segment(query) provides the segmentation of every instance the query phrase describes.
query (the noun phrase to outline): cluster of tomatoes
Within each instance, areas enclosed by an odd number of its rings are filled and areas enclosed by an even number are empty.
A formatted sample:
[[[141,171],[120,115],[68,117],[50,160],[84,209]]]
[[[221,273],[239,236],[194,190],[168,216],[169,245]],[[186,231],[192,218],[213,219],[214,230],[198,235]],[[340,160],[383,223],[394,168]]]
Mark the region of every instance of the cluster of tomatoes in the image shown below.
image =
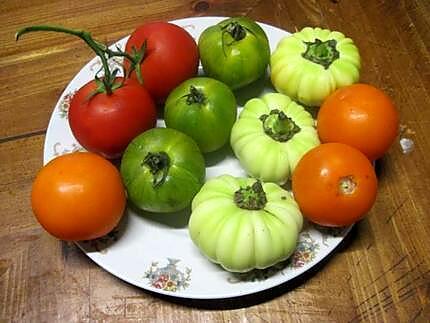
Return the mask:
[[[104,67],[104,75],[94,79],[78,89],[71,100],[68,115],[69,124],[75,138],[89,152],[79,152],[68,154],[55,158],[41,169],[33,183],[32,194],[32,206],[34,214],[43,227],[51,234],[63,240],[87,240],[99,237],[108,233],[118,224],[125,210],[127,197],[121,175],[112,162],[121,157],[128,144],[138,135],[156,126],[157,118],[157,105],[163,103],[169,93],[181,82],[198,74],[199,54],[196,42],[184,29],[174,24],[163,22],[146,23],[136,29],[129,38],[124,52],[110,49],[92,39],[90,33],[51,26],[35,26],[22,29],[17,34],[17,38],[30,31],[50,31],[67,33],[80,37],[98,54]],[[125,76],[119,77],[116,70],[110,70],[106,60],[113,56],[124,57]]]
[[[134,151],[128,153],[128,160],[140,160],[141,146],[152,135],[152,143],[165,136],[149,132],[157,123],[157,105],[165,104],[166,126],[178,129],[192,138],[199,147],[180,148],[192,152],[184,155],[180,162],[184,165],[195,165],[196,189],[190,190],[187,202],[196,193],[204,177],[204,159],[198,156],[192,161],[190,155],[217,150],[228,141],[231,127],[236,118],[236,102],[231,90],[253,82],[265,72],[270,56],[267,38],[255,22],[240,18],[245,27],[240,29],[240,23],[227,21],[216,30],[208,29],[205,39],[198,46],[192,37],[182,28],[170,23],[160,22],[145,24],[135,30],[128,40],[124,51],[111,49],[93,40],[88,33],[47,26],[29,27],[18,32],[17,37],[27,32],[41,30],[65,32],[82,38],[100,57],[104,70],[104,77],[97,77],[79,89],[72,98],[68,114],[70,127],[76,139],[89,152],[73,153],[56,158],[43,167],[35,179],[32,192],[33,212],[46,231],[63,240],[89,240],[105,235],[117,225],[124,212],[127,200],[122,175],[130,173],[130,178],[136,179],[134,170],[142,166],[142,162],[132,162],[134,166],[121,165],[121,174],[110,161],[121,157],[134,140]],[[398,114],[390,100],[383,92],[369,85],[356,84],[339,89],[326,98],[319,111],[317,123],[318,135],[323,144],[311,150],[302,157],[292,174],[292,186],[294,197],[307,218],[322,225],[339,226],[354,223],[370,209],[376,199],[377,181],[371,161],[380,157],[387,151],[397,134]],[[212,37],[224,39],[227,32],[247,52],[253,46],[257,54],[250,60],[254,69],[244,69],[234,61],[229,65],[220,64],[218,60],[225,52],[225,43],[217,54],[211,46],[215,43]],[[170,159],[158,153],[150,156],[152,176],[164,181],[161,165]],[[106,60],[114,56],[124,57],[124,76],[117,76],[117,70],[110,71]],[[201,101],[221,107],[205,115],[202,111],[193,115],[189,105]],[[139,206],[142,198],[148,202],[140,184],[127,190],[132,202]],[[210,72],[223,82],[207,78],[196,78],[200,59],[206,72]],[[172,211],[171,206],[149,199],[151,206],[148,210]],[[168,146],[181,145],[173,132],[163,145]],[[247,32],[254,36],[251,43],[240,42]],[[194,127],[201,122],[207,128]],[[173,200],[169,195],[164,201]],[[134,185],[131,180],[124,184]],[[147,133],[146,138],[138,136]],[[187,192],[186,187],[179,192]]]
[[[380,90],[370,85],[364,84],[354,84],[339,89],[326,98],[319,110],[317,120],[317,130],[322,144],[311,150],[302,157],[293,173],[292,180],[292,187],[295,198],[305,216],[312,221],[322,225],[331,226],[343,226],[353,224],[366,214],[375,202],[377,190],[377,179],[374,168],[371,162],[383,156],[390,147],[397,135],[399,124],[398,112],[389,97]]]

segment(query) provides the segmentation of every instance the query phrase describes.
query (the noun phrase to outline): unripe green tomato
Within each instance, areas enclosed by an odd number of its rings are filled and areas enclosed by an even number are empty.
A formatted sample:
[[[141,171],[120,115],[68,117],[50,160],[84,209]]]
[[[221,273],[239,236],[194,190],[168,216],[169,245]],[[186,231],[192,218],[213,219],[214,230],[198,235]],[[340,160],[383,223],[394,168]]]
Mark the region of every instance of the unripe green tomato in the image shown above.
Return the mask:
[[[164,118],[167,127],[176,129],[186,134],[195,140],[202,152],[206,153],[214,151],[222,147],[228,142],[232,126],[236,119],[237,112],[237,108],[235,96],[228,86],[217,80],[206,77],[197,77],[185,81],[172,91],[165,102]]]
[[[262,28],[254,21],[246,17],[234,17],[222,21],[215,25],[211,26],[204,30],[199,39],[198,43],[200,58],[205,74],[223,82],[233,89],[237,89],[245,86],[257,80],[265,74],[270,58],[270,48],[267,36]]]
[[[154,128],[143,133],[135,138],[127,147],[122,157],[120,169],[122,178],[127,190],[129,200],[140,209],[152,212],[175,212],[186,208],[203,184],[205,176],[205,166],[204,159],[196,143],[188,136],[174,129],[164,128]]]

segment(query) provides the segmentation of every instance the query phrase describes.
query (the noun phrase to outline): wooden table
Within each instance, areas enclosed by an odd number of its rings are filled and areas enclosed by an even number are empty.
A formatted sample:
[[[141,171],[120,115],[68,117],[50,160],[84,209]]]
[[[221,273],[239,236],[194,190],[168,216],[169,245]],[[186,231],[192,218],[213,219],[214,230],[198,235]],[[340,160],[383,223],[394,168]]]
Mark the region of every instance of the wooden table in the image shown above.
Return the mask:
[[[158,322],[223,321],[229,322],[330,321],[344,322],[351,321],[428,321],[430,317],[430,245],[429,190],[430,184],[430,5],[429,0],[379,1],[371,0],[209,1],[120,1],[116,0],[68,1],[2,0],[0,6],[0,322],[64,322],[83,321],[117,322],[152,321]],[[242,15],[292,31],[307,26],[320,26],[342,31],[355,40],[361,51],[363,66],[361,80],[384,89],[392,98],[400,111],[402,128],[400,136],[414,140],[415,148],[410,154],[403,153],[397,138],[389,153],[377,164],[379,176],[379,193],[376,203],[366,219],[357,225],[348,243],[323,266],[300,281],[257,297],[244,298],[237,302],[182,303],[154,295],[129,285],[109,274],[89,260],[74,244],[58,241],[43,230],[32,215],[29,199],[32,181],[42,165],[42,154],[46,128],[55,103],[69,81],[94,54],[80,41],[61,34],[41,33],[16,43],[14,39],[15,30],[26,25],[48,23],[89,30],[96,39],[111,43],[130,33],[136,26],[144,22],[207,15],[235,16]]]

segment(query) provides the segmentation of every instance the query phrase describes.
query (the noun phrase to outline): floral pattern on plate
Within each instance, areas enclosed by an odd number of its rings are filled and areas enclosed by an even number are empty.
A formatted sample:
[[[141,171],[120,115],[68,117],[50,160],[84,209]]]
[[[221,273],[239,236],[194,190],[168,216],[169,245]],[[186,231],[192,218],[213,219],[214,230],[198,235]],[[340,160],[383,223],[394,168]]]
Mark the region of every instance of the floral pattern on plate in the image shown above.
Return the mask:
[[[289,260],[288,267],[291,268],[300,268],[314,260],[320,248],[320,246],[307,231],[301,234],[301,235],[295,251]]]
[[[191,268],[186,267],[184,271],[179,270],[177,264],[181,261],[177,259],[167,258],[168,262],[167,266],[161,267],[159,266],[158,262],[152,262],[149,268],[145,273],[144,278],[149,279],[149,283],[152,287],[166,291],[175,292],[181,289],[184,289],[188,287],[191,280]]]
[[[59,103],[59,115],[61,119],[67,119],[68,117],[68,112],[70,105],[70,103],[75,93],[75,91],[73,91],[64,95],[64,96]]]
[[[54,144],[53,149],[54,152],[53,155],[55,157],[69,153],[80,151],[85,151],[85,149],[78,144],[76,143],[72,143],[71,145],[67,146],[66,146],[59,142],[58,142]]]

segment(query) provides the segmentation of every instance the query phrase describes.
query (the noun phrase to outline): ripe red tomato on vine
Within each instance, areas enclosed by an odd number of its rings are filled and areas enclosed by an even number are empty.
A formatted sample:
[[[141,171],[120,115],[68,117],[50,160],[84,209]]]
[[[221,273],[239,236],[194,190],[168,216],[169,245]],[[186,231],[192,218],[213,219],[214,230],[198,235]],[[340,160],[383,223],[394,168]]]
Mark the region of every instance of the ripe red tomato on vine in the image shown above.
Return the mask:
[[[196,42],[186,30],[174,24],[166,22],[151,22],[139,26],[131,35],[126,44],[125,52],[132,56],[138,56],[140,61],[140,70],[144,85],[154,99],[158,103],[162,103],[173,89],[181,83],[197,74],[199,62],[199,52]],[[128,70],[130,66],[130,61],[125,61],[125,66]],[[139,78],[135,71],[131,75],[132,78]],[[144,51],[143,56],[139,58],[141,48]]]
[[[136,65],[135,58],[119,50],[111,50],[105,45],[94,40],[89,32],[64,28],[56,26],[42,25],[23,28],[17,32],[16,39],[29,32],[40,31],[49,31],[65,33],[81,38],[97,55],[101,62],[104,75],[100,77],[96,74],[95,78],[77,90],[71,101],[68,114],[69,125],[74,136],[81,145],[89,151],[97,153],[109,159],[119,158],[133,138],[156,125],[156,111],[155,104],[145,88],[135,80],[127,79],[117,76],[119,69],[110,69],[108,62],[109,57],[120,56]]]

